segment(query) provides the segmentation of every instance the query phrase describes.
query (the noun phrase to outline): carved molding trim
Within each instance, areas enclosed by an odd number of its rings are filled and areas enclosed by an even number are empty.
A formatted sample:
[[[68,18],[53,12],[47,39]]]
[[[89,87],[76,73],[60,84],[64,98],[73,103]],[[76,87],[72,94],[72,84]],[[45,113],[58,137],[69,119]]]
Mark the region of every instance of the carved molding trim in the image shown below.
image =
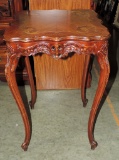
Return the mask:
[[[85,42],[79,41],[68,41],[70,42],[64,41],[59,42],[49,41],[51,42],[47,41],[38,42],[40,41],[33,43],[31,42],[16,42],[16,46],[15,47],[11,47],[11,45],[7,44],[8,48],[9,48],[10,54],[15,54],[16,51],[18,56],[27,56],[36,55],[38,53],[44,53],[49,55],[56,59],[65,58],[63,57],[68,57],[69,52],[70,53],[85,54],[96,54],[98,51],[99,53],[98,48],[102,48],[100,49],[105,51],[104,52],[106,55],[105,50],[105,46],[106,48],[107,44],[105,44],[105,40],[103,46],[101,43],[102,47],[99,47],[98,41],[83,41]],[[29,45],[27,44],[29,43]]]
[[[108,51],[108,42],[106,41],[87,41],[81,42],[83,41],[71,41],[67,42],[67,41],[56,42],[52,41],[50,42],[44,41],[46,42],[38,42],[40,41],[36,42],[32,45],[31,46],[32,42],[19,42],[13,43],[17,45],[13,45],[13,47],[11,44],[7,43],[8,51],[9,52],[7,62],[8,60],[7,66],[11,65],[11,70],[12,72],[15,71],[16,67],[20,57],[23,56],[33,56],[37,54],[38,53],[44,53],[49,55],[56,59],[58,59],[68,57],[69,53],[84,54],[92,54],[97,55],[99,63],[100,63],[102,70],[105,66],[104,67],[104,62],[109,66],[107,57]],[[101,62],[100,59],[100,55],[101,56]],[[28,45],[28,47],[25,46]],[[104,61],[102,61],[103,58]]]

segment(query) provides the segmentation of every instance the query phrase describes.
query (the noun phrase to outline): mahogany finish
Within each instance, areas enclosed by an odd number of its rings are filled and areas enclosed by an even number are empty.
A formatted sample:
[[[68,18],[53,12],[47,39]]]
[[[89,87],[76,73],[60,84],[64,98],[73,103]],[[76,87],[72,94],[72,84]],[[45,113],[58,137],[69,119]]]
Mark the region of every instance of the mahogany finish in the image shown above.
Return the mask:
[[[31,128],[27,113],[17,85],[15,75],[15,71],[19,61],[20,57],[25,57],[26,65],[30,79],[31,91],[32,97],[30,105],[32,109],[36,100],[36,91],[33,83],[33,79],[28,61],[28,56],[36,56],[38,53],[42,58],[43,53],[58,61],[63,58],[69,58],[71,54],[75,53],[79,56],[82,55],[86,55],[86,57],[92,54],[96,57],[100,67],[100,76],[97,89],[92,106],[89,117],[88,128],[88,135],[90,144],[92,149],[96,149],[97,143],[94,138],[94,125],[96,118],[98,107],[104,92],[109,76],[110,69],[108,59],[108,39],[110,35],[107,29],[102,25],[95,12],[91,10],[73,10],[69,11],[63,10],[49,10],[40,11],[36,10],[36,11],[25,12],[21,12],[16,16],[16,20],[6,31],[4,37],[7,43],[7,47],[9,51],[8,58],[5,70],[6,77],[10,88],[15,99],[18,105],[24,123],[25,129],[25,138],[22,147],[25,150],[27,150],[31,137]],[[84,107],[87,101],[85,94],[83,92],[82,96],[83,102]],[[72,58],[76,55],[72,55],[71,59]],[[82,77],[85,79],[86,75]],[[81,86],[84,88],[85,84]]]
[[[34,58],[35,66],[34,66],[36,82],[36,86],[38,90],[41,89],[74,89],[81,88],[82,78],[83,72],[84,71],[85,55],[79,56],[76,54],[70,58],[66,59],[61,59],[57,61],[56,61],[48,56],[44,54],[44,55],[41,56],[37,55]],[[57,9],[62,10],[81,9],[90,9],[92,0],[66,0],[30,0],[29,7],[30,10],[52,10]],[[87,87],[90,87],[91,79],[88,79],[87,82]],[[39,64],[40,62],[40,66]]]

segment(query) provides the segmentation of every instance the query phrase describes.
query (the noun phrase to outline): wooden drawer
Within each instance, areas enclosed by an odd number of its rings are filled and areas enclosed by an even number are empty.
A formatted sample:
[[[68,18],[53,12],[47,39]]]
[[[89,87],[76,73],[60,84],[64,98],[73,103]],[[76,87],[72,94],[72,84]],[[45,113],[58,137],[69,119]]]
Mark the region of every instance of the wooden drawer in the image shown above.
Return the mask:
[[[2,1],[4,0],[1,1],[2,0],[0,0],[0,12],[1,15],[7,17],[12,15],[10,15],[11,13],[10,14],[9,4],[7,0]]]
[[[2,50],[1,49],[0,47],[0,67],[4,66],[2,67],[4,67],[7,62],[7,54],[5,53],[7,53],[6,49]]]
[[[7,53],[6,55],[7,52],[6,47],[0,47],[0,67],[5,66],[5,65],[7,62]]]
[[[7,61],[7,57],[4,55],[0,55],[0,68],[2,64],[2,67],[3,65],[4,67]]]
[[[8,0],[0,0],[0,5],[3,4],[8,3]]]
[[[5,65],[7,61],[6,48],[6,46],[5,45],[1,45],[0,48],[0,80],[5,81],[6,81],[5,74]]]

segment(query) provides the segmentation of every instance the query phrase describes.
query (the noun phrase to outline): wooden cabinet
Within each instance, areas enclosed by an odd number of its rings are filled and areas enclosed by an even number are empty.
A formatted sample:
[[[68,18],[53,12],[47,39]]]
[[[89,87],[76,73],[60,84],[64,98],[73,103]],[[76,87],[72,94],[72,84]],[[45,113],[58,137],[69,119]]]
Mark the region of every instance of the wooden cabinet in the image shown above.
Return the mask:
[[[14,5],[12,0],[7,1],[9,0],[0,0],[0,26],[3,25],[1,26],[5,25],[4,26],[8,24],[13,20],[14,10]]]
[[[6,55],[7,57],[6,52],[6,47],[3,43],[1,46],[0,44],[0,80],[6,81],[5,77],[4,68],[5,70],[5,65],[7,61],[7,59]]]
[[[0,0],[0,80],[2,81],[6,81],[5,73],[4,69],[5,71],[5,66],[7,59],[7,55],[6,57],[7,50],[5,42],[3,40],[4,32],[6,27],[9,27],[10,23],[14,20],[14,16],[15,12],[22,10],[22,0]],[[28,78],[23,58],[22,58],[19,63],[18,67],[17,68],[16,75],[17,73],[17,80],[19,84],[26,82],[27,82]]]
[[[0,80],[5,81],[6,81],[5,72],[4,73],[6,62],[7,64],[7,48],[4,42],[0,45]],[[20,84],[22,84],[27,83],[28,77],[25,66],[23,57],[21,60],[20,58],[19,64],[17,68],[16,73],[17,82]]]
[[[72,55],[73,56],[66,59],[64,59],[56,60],[47,55],[43,54],[42,56],[36,55],[34,58],[35,66],[34,66],[36,81],[36,85],[37,89],[73,89],[80,88],[81,86],[83,70],[84,67],[85,55],[82,55],[80,56],[76,54]],[[65,10],[72,9],[90,9],[92,0],[30,0],[29,7],[30,10],[38,10],[49,9],[47,10],[56,9],[67,9]]]

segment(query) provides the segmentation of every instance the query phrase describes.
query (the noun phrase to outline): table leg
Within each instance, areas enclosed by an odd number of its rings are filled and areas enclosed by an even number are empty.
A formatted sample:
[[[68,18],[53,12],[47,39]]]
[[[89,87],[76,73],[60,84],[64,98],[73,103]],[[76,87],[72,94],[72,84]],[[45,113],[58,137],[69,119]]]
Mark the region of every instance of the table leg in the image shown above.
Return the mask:
[[[6,63],[5,69],[5,73],[8,84],[15,99],[19,109],[21,113],[22,118],[24,123],[25,131],[25,138],[23,143],[21,147],[26,151],[30,142],[31,136],[31,127],[29,118],[24,104],[20,94],[16,80],[15,71],[18,64],[19,58],[21,57],[17,57],[17,54],[11,54],[10,56],[9,54],[7,65]]]
[[[94,138],[94,129],[95,121],[97,117],[98,112],[98,108],[102,97],[106,87],[109,76],[110,70],[107,54],[108,50],[107,52],[107,45],[106,47],[103,43],[103,47],[105,47],[99,51],[98,50],[97,57],[96,55],[100,68],[100,76],[97,89],[93,103],[90,113],[88,125],[88,133],[89,141],[91,145],[91,149],[95,149],[97,147],[97,143]]]
[[[29,61],[29,57],[25,57],[25,62],[28,75],[30,85],[31,89],[31,102],[30,100],[29,104],[31,107],[32,110],[34,107],[34,105],[36,101],[36,91],[34,83],[33,76],[31,69],[30,62]]]
[[[87,78],[88,70],[90,59],[90,55],[86,55],[85,60],[84,66],[82,79],[81,88],[81,96],[83,104],[83,107],[87,107],[86,106],[88,102],[88,99],[86,97],[86,90]]]

